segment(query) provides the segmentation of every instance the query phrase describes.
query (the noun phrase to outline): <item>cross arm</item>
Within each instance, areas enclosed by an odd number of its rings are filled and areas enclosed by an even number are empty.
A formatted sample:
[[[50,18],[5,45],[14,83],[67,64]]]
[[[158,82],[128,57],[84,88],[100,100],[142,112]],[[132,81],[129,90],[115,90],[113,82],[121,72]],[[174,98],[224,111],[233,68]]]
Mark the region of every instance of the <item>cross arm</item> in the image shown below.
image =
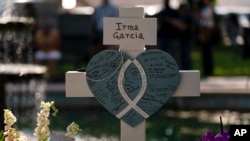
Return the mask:
[[[197,70],[192,70],[188,71],[184,70],[180,70],[180,73],[181,79],[178,87],[173,95],[173,97],[193,97],[200,96],[200,72]],[[86,73],[84,72],[72,71],[68,71],[66,74],[66,97],[93,97],[93,95],[90,90],[87,84],[86,77]]]

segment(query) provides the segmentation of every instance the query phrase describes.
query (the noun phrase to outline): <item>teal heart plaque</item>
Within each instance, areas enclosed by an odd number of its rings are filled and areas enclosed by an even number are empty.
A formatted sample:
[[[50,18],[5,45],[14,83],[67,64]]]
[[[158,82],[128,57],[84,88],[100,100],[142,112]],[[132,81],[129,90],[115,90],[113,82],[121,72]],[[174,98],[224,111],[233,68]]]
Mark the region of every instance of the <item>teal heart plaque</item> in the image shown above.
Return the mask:
[[[99,103],[103,106],[110,112],[118,118],[122,120],[130,126],[134,127],[160,109],[172,95],[178,86],[180,77],[178,66],[175,60],[167,53],[160,50],[149,50],[141,53],[134,59],[132,59],[125,53],[113,50],[105,50],[95,55],[89,62],[86,69],[86,77],[89,88]]]

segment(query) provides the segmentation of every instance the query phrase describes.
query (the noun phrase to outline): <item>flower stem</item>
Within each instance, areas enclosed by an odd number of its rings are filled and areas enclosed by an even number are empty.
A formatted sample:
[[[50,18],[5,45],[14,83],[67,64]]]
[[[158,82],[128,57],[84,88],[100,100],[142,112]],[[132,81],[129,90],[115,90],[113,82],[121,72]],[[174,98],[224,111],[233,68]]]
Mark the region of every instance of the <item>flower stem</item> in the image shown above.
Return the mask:
[[[221,130],[221,134],[223,132],[223,128],[222,117],[220,115],[220,122]]]

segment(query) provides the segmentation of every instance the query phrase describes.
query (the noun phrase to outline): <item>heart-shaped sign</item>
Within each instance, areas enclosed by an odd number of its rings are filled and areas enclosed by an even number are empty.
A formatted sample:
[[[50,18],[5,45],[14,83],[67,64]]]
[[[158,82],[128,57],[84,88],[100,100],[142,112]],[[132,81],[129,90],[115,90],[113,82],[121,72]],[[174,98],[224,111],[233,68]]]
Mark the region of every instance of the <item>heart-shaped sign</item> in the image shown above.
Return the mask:
[[[111,113],[131,126],[134,127],[160,109],[170,97],[176,89],[179,83],[180,76],[177,63],[175,61],[169,54],[160,50],[149,50],[142,53],[134,59],[132,59],[127,55],[125,53],[113,50],[105,50],[100,52],[93,57],[88,64],[86,70],[86,77],[88,85],[90,89],[98,101]]]

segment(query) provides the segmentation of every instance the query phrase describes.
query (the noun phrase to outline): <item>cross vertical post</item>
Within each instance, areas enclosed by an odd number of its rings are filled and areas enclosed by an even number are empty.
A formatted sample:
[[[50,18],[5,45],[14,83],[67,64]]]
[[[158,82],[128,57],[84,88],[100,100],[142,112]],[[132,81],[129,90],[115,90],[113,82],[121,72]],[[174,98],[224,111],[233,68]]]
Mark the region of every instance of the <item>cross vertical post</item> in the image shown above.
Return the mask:
[[[139,141],[145,141],[146,139],[146,122],[145,120],[135,127],[132,127],[127,124],[121,120],[120,122],[121,126],[120,128],[121,136],[120,134],[121,141],[130,141],[134,140]],[[127,53],[131,58],[134,58],[139,54],[145,50],[145,45],[140,43],[137,43],[132,42],[128,43],[119,43],[120,47],[120,51]],[[124,8],[126,9],[120,9],[119,12],[119,17],[122,18],[144,18],[144,12],[143,8],[132,8],[128,9]],[[104,30],[104,44],[106,44],[113,43],[109,41],[111,40],[107,40],[105,34],[106,33]],[[156,35],[151,38],[153,40],[151,45],[156,45]],[[156,28],[156,24],[151,26],[155,26]]]

